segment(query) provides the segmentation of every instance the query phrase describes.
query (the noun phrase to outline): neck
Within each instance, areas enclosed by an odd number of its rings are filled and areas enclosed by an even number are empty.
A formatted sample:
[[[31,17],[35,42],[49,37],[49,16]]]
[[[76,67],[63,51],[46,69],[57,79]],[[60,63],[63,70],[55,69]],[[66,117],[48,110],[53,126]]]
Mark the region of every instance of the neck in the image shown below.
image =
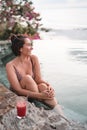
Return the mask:
[[[24,62],[29,60],[30,58],[30,56],[21,56],[23,55],[19,56],[18,59],[21,60],[19,61],[23,63]]]

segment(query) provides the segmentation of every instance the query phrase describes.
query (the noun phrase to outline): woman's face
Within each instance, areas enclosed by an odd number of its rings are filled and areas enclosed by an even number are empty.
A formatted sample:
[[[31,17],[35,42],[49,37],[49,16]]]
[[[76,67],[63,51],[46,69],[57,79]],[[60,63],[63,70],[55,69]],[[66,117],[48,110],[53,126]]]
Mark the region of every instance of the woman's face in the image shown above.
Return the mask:
[[[33,48],[32,49],[32,44],[30,39],[29,38],[25,38],[23,47],[20,49],[21,54],[26,55],[26,56],[30,55]]]

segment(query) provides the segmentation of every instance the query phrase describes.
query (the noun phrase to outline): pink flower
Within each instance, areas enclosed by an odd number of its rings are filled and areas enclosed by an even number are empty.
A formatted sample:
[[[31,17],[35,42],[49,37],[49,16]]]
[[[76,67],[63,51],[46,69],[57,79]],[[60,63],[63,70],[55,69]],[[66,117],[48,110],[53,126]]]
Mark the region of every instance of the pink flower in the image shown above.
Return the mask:
[[[12,2],[8,0],[6,2],[7,6],[11,6],[12,4]]]
[[[36,40],[39,39],[40,39],[40,37],[38,33],[35,34],[31,37]]]
[[[26,15],[26,18],[27,16],[29,20],[33,19],[33,15],[32,14],[27,12],[25,15]]]

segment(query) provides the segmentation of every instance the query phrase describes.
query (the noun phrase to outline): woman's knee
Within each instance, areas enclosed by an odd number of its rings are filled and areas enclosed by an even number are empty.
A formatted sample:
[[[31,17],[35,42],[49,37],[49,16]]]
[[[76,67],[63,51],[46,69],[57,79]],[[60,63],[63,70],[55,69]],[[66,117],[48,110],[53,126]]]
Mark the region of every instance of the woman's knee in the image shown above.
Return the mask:
[[[39,85],[38,83],[38,88],[40,92],[41,92],[47,89],[47,85],[44,83],[40,83]]]
[[[20,82],[21,86],[23,86],[24,89],[24,85],[25,87],[27,83],[28,85],[29,81],[30,83],[31,77],[30,75],[27,75],[23,76]]]
[[[22,88],[23,88],[27,89],[31,91],[38,92],[38,87],[36,83],[33,79],[31,75],[25,75],[22,80],[21,83]]]
[[[32,76],[30,75],[25,75],[24,77],[23,75],[23,80],[26,81],[32,80]]]

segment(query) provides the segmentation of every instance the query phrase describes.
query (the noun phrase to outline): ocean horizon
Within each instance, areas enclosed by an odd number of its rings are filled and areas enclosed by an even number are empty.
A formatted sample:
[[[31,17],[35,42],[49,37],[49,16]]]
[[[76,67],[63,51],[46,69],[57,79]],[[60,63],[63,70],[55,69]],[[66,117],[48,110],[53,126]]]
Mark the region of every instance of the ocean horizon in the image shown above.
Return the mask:
[[[52,1],[54,0],[48,1],[50,0],[45,1],[41,0],[43,1],[35,1],[33,0],[34,6],[35,4],[36,12],[37,10],[40,14],[42,19],[41,22],[42,26],[50,30],[50,32],[49,34],[53,35],[54,39],[56,36],[58,37],[62,36],[67,37],[70,39],[75,40],[87,40],[87,2],[85,3],[84,4],[85,0],[81,0],[78,2],[74,2],[78,0],[73,0],[75,1],[70,3],[70,0],[68,0],[68,2],[65,1],[67,0],[62,0],[61,2],[58,0]]]

